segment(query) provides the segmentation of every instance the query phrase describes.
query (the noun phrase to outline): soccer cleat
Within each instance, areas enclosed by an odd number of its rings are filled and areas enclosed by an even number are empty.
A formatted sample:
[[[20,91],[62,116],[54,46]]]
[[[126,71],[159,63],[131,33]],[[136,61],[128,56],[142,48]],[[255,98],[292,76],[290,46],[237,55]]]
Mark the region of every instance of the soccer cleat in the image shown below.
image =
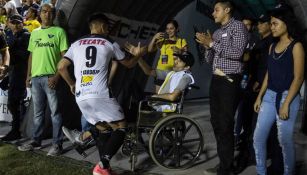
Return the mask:
[[[96,165],[93,170],[93,175],[117,175],[116,173],[112,172],[111,168],[105,169],[100,167],[103,167],[102,163],[100,162],[97,164]]]

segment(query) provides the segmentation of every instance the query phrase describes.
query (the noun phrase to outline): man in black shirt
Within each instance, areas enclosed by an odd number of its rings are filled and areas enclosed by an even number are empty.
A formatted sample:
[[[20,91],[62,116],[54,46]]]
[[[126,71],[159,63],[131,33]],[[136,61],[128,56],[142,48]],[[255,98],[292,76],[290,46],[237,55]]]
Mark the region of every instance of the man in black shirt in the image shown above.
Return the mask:
[[[6,136],[1,139],[5,141],[10,141],[22,138],[19,131],[20,125],[21,112],[20,110],[26,89],[25,80],[26,82],[27,66],[29,53],[27,50],[30,34],[27,30],[23,28],[23,18],[19,15],[14,15],[9,18],[9,26],[13,33],[13,37],[12,41],[9,46],[9,51],[11,56],[9,76],[8,104],[8,107],[12,115],[13,120],[12,123],[12,128],[10,132]]]

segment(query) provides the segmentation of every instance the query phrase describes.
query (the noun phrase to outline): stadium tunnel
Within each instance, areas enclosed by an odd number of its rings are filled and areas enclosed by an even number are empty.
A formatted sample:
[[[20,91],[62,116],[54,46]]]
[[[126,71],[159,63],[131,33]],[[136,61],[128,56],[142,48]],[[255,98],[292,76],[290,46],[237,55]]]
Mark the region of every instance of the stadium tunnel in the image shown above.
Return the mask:
[[[110,36],[119,43],[122,44],[126,41],[134,43],[141,41],[143,45],[148,43],[152,37],[156,32],[164,30],[165,24],[169,19],[175,18],[179,23],[182,36],[187,39],[189,45],[189,49],[194,55],[197,60],[200,55],[195,45],[193,26],[196,26],[202,30],[209,29],[213,32],[217,27],[213,20],[211,15],[213,11],[214,0],[137,0],[58,0],[56,7],[58,11],[57,16],[56,23],[66,29],[70,43],[89,32],[87,21],[88,16],[94,12],[104,12],[111,20],[113,29]],[[153,86],[149,83],[146,83],[148,79],[142,72],[138,66],[132,69],[127,69],[119,65],[119,69],[117,72],[112,85],[113,90],[124,110],[128,119],[133,120],[137,107],[137,102],[144,97],[143,91],[148,90],[148,86]],[[292,6],[296,15],[300,22],[301,27],[304,31],[304,37],[306,42],[307,34],[307,0],[289,0],[285,1],[275,0],[234,0],[236,7],[235,17],[240,20],[244,15],[256,19],[262,14],[271,9],[279,3],[287,3]],[[76,128],[80,127],[80,113],[73,97],[70,93],[69,88],[65,86],[61,105],[63,113],[64,125],[70,128]],[[187,98],[208,98],[208,91],[211,74],[209,65],[199,63],[194,65],[192,71],[197,84],[201,88],[196,92],[192,92]],[[150,54],[145,58],[150,64],[154,64],[156,56],[155,54]],[[307,133],[307,121],[303,119],[302,129]]]

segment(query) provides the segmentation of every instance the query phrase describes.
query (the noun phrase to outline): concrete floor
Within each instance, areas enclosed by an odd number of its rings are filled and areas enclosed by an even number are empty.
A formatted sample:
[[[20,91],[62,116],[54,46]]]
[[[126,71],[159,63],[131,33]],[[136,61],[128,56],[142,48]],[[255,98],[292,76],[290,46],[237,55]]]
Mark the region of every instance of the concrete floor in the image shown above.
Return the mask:
[[[137,166],[137,174],[148,175],[187,175],[185,174],[202,175],[204,170],[213,167],[218,163],[218,159],[216,153],[216,144],[212,128],[209,119],[210,118],[209,111],[209,105],[207,99],[203,99],[201,100],[194,100],[185,102],[184,109],[184,114],[190,116],[198,122],[202,128],[205,142],[204,147],[204,152],[196,162],[194,166],[186,170],[177,171],[175,170],[169,170],[160,167],[155,164],[151,159],[146,152],[141,153],[138,155]],[[295,136],[296,150],[297,174],[302,175],[307,174],[307,136],[299,132],[300,125],[302,115],[300,114],[297,121],[296,125]],[[89,155],[88,157],[84,158],[78,154],[76,152],[72,147],[70,142],[66,140],[63,145],[64,149],[64,153],[63,156],[86,162],[97,163],[99,159],[97,150],[93,147],[86,151]],[[129,157],[125,156],[119,151],[112,160],[111,164],[116,172],[123,175],[134,174],[129,171],[130,169]],[[243,175],[252,175],[256,174],[255,170],[255,166],[250,166],[241,173]],[[0,128],[0,135],[4,135],[10,128],[9,124],[5,123],[1,123]],[[51,140],[50,139],[42,141],[44,146],[43,151],[48,151],[51,144]],[[16,143],[19,144],[29,141],[24,139]]]

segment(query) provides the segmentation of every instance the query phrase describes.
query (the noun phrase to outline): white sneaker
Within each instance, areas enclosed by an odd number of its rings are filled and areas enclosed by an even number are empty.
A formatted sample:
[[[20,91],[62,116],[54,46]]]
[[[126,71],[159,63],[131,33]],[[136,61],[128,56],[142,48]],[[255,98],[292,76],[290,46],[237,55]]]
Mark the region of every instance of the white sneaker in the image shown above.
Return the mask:
[[[30,142],[32,143],[22,145],[17,147],[19,151],[30,151],[37,150],[41,148],[41,144],[38,143],[34,141]]]
[[[63,132],[68,139],[74,144],[85,145],[83,144],[87,143],[81,140],[81,134],[83,133],[77,130],[70,130],[64,126],[63,125],[62,130]]]
[[[51,149],[48,151],[47,156],[57,156],[61,154],[63,149],[62,150],[62,146],[57,144],[53,144],[55,145],[52,145]]]

